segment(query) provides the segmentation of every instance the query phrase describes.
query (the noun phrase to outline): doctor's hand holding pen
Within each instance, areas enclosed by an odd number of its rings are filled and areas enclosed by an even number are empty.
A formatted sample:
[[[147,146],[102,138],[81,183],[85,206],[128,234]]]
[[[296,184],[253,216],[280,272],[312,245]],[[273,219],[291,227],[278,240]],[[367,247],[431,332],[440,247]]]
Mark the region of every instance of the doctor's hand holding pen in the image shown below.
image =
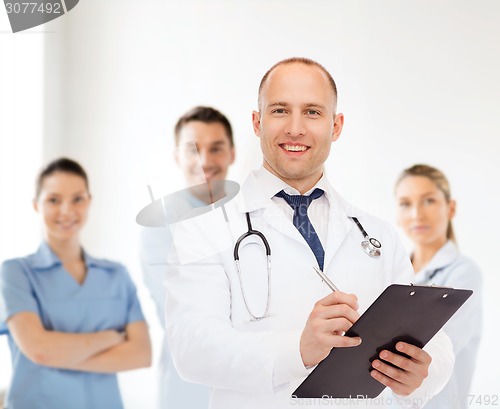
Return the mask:
[[[307,367],[315,366],[329,355],[332,348],[339,347],[354,347],[360,345],[362,341],[360,337],[349,337],[343,336],[359,318],[357,297],[353,294],[342,293],[321,270],[314,268],[317,273],[330,288],[333,292],[317,302],[309,316],[300,340],[300,350],[303,363]],[[398,342],[395,348],[410,358],[383,349],[379,355],[379,359],[375,359],[372,364],[371,376],[378,381],[389,388],[395,393],[402,396],[408,396],[419,387],[428,375],[428,369],[432,360],[430,355],[422,349],[408,343]]]
[[[309,316],[300,341],[300,351],[303,362],[306,367],[317,365],[321,361],[328,356],[332,348],[337,347],[349,347],[358,346],[361,342],[361,338],[357,337],[344,337],[343,334],[359,319],[357,296],[335,291],[317,302]]]

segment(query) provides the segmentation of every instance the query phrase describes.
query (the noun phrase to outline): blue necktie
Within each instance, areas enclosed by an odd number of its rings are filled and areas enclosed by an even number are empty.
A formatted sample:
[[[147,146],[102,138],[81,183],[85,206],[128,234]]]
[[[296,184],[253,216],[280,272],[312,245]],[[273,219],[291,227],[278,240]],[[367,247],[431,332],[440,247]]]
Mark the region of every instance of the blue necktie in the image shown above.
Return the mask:
[[[324,249],[314,228],[308,216],[307,211],[309,206],[313,200],[322,196],[324,192],[323,190],[316,188],[309,196],[295,195],[288,195],[283,190],[275,195],[282,198],[294,209],[293,222],[294,226],[297,228],[308,244],[315,256],[321,270],[323,270],[324,262]]]

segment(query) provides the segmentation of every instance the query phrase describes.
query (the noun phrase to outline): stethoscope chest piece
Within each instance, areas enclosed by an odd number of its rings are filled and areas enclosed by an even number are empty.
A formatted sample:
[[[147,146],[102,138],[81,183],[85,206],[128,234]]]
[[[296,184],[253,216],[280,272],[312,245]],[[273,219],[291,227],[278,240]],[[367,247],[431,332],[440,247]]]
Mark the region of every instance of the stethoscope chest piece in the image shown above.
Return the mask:
[[[373,238],[368,238],[367,240],[363,240],[361,244],[361,246],[366,253],[371,257],[380,257],[381,253],[381,252],[380,248],[382,247],[380,242],[377,239]]]
[[[359,221],[356,217],[348,217],[354,221],[363,235],[365,239],[361,242],[361,246],[365,253],[371,257],[376,258],[381,256],[381,250],[382,245],[381,245],[380,241],[368,235]]]

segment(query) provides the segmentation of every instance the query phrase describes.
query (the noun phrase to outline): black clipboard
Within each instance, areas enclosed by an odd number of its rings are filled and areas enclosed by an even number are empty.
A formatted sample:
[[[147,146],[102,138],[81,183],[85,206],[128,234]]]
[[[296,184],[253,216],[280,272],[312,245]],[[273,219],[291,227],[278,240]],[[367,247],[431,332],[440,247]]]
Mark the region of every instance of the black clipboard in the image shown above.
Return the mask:
[[[371,377],[371,363],[383,349],[398,353],[395,348],[396,343],[400,341],[408,342],[421,348],[438,332],[472,294],[472,290],[455,289],[443,287],[404,285],[389,285],[344,336],[361,336],[362,342],[358,347],[334,348],[331,352],[309,375],[295,391],[291,397],[300,398],[376,398],[386,387]]]

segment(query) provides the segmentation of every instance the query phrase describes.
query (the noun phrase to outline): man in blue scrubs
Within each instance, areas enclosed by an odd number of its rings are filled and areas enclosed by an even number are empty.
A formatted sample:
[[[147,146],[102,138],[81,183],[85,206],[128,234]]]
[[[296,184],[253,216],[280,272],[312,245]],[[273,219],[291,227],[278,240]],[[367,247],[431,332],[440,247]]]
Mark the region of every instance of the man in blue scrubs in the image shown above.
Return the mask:
[[[218,181],[226,179],[229,166],[234,162],[235,156],[234,145],[231,125],[225,116],[214,108],[198,106],[192,109],[183,115],[177,122],[175,128],[176,162],[182,171],[187,187]],[[157,227],[143,228],[141,239],[141,261],[145,282],[155,303],[162,328],[165,329],[165,300],[164,277],[167,267],[167,255],[172,242],[172,236],[169,228]],[[182,380],[177,373],[173,364],[165,337],[162,344],[160,364],[159,395],[158,393],[159,409],[208,408],[208,388],[203,385],[192,384]],[[208,205],[201,196],[197,197],[195,193],[187,193],[182,196],[183,204],[176,207],[193,209]]]

